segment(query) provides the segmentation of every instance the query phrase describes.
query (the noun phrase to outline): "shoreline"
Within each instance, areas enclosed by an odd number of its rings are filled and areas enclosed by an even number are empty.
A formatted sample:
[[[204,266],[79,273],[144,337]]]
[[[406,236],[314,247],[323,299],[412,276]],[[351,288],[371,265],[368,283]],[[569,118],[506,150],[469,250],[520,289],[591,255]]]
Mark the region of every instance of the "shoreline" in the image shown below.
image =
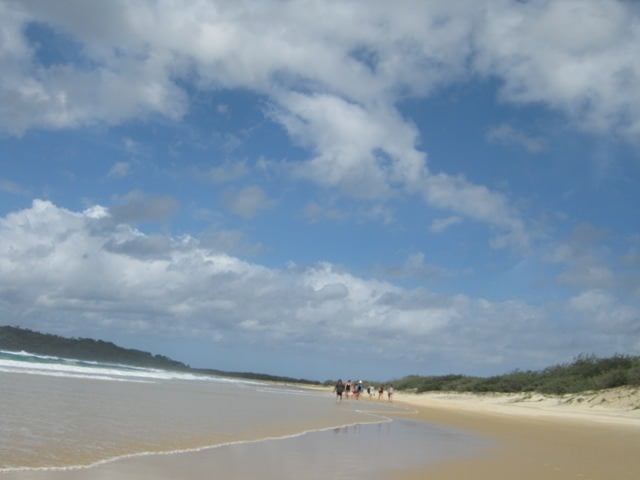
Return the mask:
[[[80,467],[46,468],[9,470],[0,473],[0,478],[11,480],[83,480],[87,478],[128,478],[133,480],[167,478],[201,479],[210,477],[212,471],[221,472],[223,478],[251,478],[261,475],[263,479],[295,478],[330,478],[332,469],[338,464],[351,474],[340,478],[383,478],[382,474],[410,466],[415,469],[426,461],[435,462],[448,458],[464,457],[466,452],[481,448],[483,440],[467,433],[454,433],[455,437],[450,437],[453,430],[425,424],[423,429],[417,427],[415,418],[407,418],[407,423],[401,416],[414,411],[405,407],[390,405],[389,411],[372,410],[368,415],[372,418],[338,426],[316,428],[290,434],[227,442],[214,446],[186,450],[128,455]],[[433,439],[432,449],[428,452],[421,450],[421,434]],[[301,469],[312,464],[316,468],[300,474]],[[390,434],[393,440],[380,442],[379,434],[388,439]],[[391,455],[388,448],[395,445],[396,450]],[[332,458],[336,463],[326,462],[326,458]],[[376,463],[376,459],[383,459],[381,463]],[[330,395],[328,401],[334,402]]]
[[[23,467],[16,467],[0,468],[0,477],[7,477],[9,473],[18,476],[22,474],[51,474],[92,470],[98,467],[125,461],[134,461],[138,459],[158,457],[158,458],[201,453],[229,447],[249,445],[272,441],[279,441],[293,439],[310,434],[319,433],[340,429],[350,428],[359,425],[372,425],[388,423],[393,420],[378,415],[379,420],[361,421],[336,425],[316,427],[289,433],[253,437],[242,439],[222,441],[212,444],[193,447],[162,451],[144,451],[120,455],[99,460],[85,464],[76,464],[63,466]]]

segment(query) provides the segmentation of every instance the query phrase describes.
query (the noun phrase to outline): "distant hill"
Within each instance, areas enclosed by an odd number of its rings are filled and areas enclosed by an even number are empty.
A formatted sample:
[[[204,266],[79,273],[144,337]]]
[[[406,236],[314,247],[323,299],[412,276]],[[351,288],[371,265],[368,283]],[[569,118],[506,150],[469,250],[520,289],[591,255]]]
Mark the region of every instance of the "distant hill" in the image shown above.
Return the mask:
[[[26,329],[3,325],[0,329],[0,349],[8,351],[24,351],[35,354],[102,362],[175,370],[188,370],[189,366],[161,355],[154,355],[148,352],[139,350],[122,348],[110,342],[85,338],[67,338],[55,335],[41,333]]]
[[[83,360],[103,362],[170,370],[187,371],[200,374],[289,383],[318,384],[316,381],[258,373],[246,372],[231,372],[213,369],[206,369],[192,368],[185,364],[162,355],[155,355],[148,352],[134,349],[127,349],[110,342],[85,338],[68,338],[56,335],[42,333],[22,328],[10,326],[0,326],[0,350],[11,351],[23,351],[35,354],[53,356]]]

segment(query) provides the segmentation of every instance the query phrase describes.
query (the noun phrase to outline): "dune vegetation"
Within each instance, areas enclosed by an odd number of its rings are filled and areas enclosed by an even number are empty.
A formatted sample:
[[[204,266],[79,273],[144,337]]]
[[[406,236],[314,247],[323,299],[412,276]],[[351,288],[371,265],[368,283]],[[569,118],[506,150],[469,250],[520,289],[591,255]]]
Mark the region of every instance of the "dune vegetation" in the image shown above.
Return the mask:
[[[526,370],[528,371],[516,370],[510,373],[487,377],[460,375],[424,376],[412,375],[388,382],[399,390],[413,391],[418,393],[432,391],[475,392],[502,392],[506,393],[527,392],[536,392],[552,394],[562,394],[605,389],[623,386],[640,386],[640,356],[617,355],[606,358],[599,358],[593,355],[580,355],[570,363],[552,366],[538,371]]]

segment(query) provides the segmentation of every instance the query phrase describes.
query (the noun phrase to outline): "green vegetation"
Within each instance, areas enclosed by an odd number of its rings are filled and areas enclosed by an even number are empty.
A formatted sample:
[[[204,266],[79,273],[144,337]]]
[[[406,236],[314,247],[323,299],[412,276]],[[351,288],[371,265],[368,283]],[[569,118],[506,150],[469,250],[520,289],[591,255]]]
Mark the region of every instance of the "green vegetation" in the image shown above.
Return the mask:
[[[172,370],[187,371],[191,373],[257,380],[289,383],[318,384],[319,382],[295,378],[248,372],[229,372],[212,369],[204,369],[192,368],[185,364],[162,355],[154,355],[148,352],[120,347],[110,342],[85,338],[67,338],[55,335],[41,333],[21,328],[9,326],[0,326],[0,350],[11,351],[25,351],[33,354],[75,359]]]
[[[25,351],[33,354],[53,356],[83,360],[103,362],[175,370],[184,370],[189,368],[187,365],[164,356],[133,349],[126,349],[109,342],[84,338],[67,338],[55,335],[45,334],[17,327],[3,326],[0,330],[0,349],[7,351]]]
[[[293,383],[311,385],[320,385],[320,382],[301,378],[297,378],[250,372],[232,372],[213,369],[198,369],[192,368],[191,372],[200,374],[231,377],[234,378],[240,378],[253,380],[277,382],[282,383]]]
[[[557,394],[574,393],[591,390],[598,390],[622,386],[640,386],[640,357],[618,355],[608,358],[598,358],[592,355],[580,355],[571,363],[549,367],[541,371],[515,371],[507,374],[489,377],[478,377],[459,375],[431,376],[408,376],[390,382],[399,390],[409,390],[417,392],[438,391],[473,392],[502,392],[506,393],[535,392]]]

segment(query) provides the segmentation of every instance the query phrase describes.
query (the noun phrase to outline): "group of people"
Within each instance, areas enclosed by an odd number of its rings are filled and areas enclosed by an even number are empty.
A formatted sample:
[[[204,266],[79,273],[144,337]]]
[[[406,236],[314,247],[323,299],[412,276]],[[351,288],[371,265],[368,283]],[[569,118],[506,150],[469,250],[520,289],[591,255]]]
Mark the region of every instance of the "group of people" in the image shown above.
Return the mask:
[[[343,398],[347,399],[351,396],[358,401],[364,393],[364,388],[362,380],[352,383],[350,379],[344,382],[340,378],[334,387],[334,391],[336,394],[337,401],[341,401]],[[369,399],[373,399],[377,390],[378,400],[382,400],[385,390],[385,386],[381,385],[377,388],[369,384],[366,389],[367,394]],[[394,390],[393,385],[389,385],[386,389],[388,401],[392,401]]]

